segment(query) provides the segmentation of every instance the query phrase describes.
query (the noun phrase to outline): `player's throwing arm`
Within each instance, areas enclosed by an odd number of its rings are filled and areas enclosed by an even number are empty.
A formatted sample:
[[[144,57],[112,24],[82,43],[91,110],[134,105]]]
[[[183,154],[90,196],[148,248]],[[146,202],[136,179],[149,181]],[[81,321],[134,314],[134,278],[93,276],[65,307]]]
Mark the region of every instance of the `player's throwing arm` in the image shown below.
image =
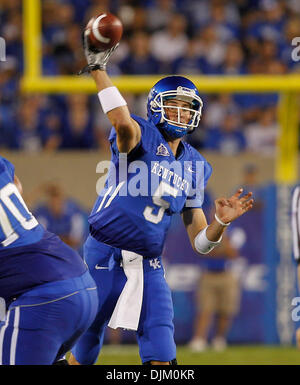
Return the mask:
[[[111,123],[115,128],[117,133],[117,143],[119,151],[123,153],[129,153],[137,144],[140,140],[141,132],[139,125],[131,117],[125,100],[120,93],[118,89],[114,86],[106,72],[106,66],[111,55],[115,50],[122,35],[122,25],[114,15],[110,14],[103,14],[90,20],[83,34],[83,41],[85,54],[88,64],[80,73],[90,72],[97,86],[99,99],[104,113],[107,115]],[[115,44],[111,46],[111,38]],[[106,32],[107,36],[101,35]],[[109,40],[105,43],[106,39]]]

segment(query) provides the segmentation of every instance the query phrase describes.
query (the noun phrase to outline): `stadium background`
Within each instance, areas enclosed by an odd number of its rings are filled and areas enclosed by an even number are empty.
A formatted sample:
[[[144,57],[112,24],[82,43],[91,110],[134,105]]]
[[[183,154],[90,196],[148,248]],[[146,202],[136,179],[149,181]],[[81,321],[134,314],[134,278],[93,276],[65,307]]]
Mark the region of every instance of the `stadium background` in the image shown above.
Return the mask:
[[[35,0],[1,0],[0,5],[0,35],[6,42],[6,60],[0,63],[0,153],[15,164],[17,174],[23,182],[25,196],[33,212],[42,213],[45,200],[49,198],[49,185],[59,186],[73,206],[68,219],[72,220],[77,238],[74,246],[79,249],[86,234],[86,217],[96,197],[96,184],[101,175],[96,168],[99,162],[110,158],[106,140],[110,128],[108,120],[102,114],[92,81],[87,77],[79,78],[74,75],[85,63],[80,42],[81,30],[91,15],[108,10],[118,15],[126,27],[123,39],[108,67],[109,73],[126,98],[132,112],[144,116],[147,91],[164,74],[183,74],[192,78],[198,86],[204,101],[204,110],[200,128],[186,139],[203,154],[212,165],[214,171],[208,186],[211,198],[232,193],[235,188],[244,183],[245,172],[250,168],[255,169],[257,176],[254,195],[260,202],[258,207],[230,228],[229,234],[240,255],[231,265],[240,280],[242,291],[241,307],[229,334],[229,344],[264,344],[293,345],[296,322],[292,321],[292,298],[297,295],[295,264],[292,257],[292,241],[290,225],[290,197],[292,189],[298,180],[299,80],[300,61],[293,60],[291,40],[300,34],[300,6],[297,1],[253,0],[225,1],[188,0],[184,2],[172,0],[157,1]],[[173,292],[175,316],[176,340],[178,344],[186,344],[191,337],[196,310],[195,292],[202,268],[202,260],[192,252],[180,221],[175,217],[165,250],[166,275]],[[132,333],[124,332],[123,343],[134,342]]]

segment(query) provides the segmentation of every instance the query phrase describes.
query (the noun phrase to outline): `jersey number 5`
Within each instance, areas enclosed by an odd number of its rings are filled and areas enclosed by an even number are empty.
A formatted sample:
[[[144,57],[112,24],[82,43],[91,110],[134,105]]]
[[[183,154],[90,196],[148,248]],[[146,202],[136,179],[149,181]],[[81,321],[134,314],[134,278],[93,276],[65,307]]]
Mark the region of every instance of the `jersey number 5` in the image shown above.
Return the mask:
[[[152,198],[153,202],[155,205],[160,207],[158,212],[159,213],[155,214],[153,212],[155,208],[152,206],[146,206],[144,210],[143,214],[146,220],[151,222],[155,224],[157,224],[162,220],[165,210],[169,208],[170,204],[170,203],[163,199],[162,196],[167,194],[172,196],[176,198],[178,191],[177,189],[171,186],[167,183],[163,181],[161,181]]]
[[[144,210],[143,215],[146,220],[151,222],[157,224],[162,220],[165,210],[169,208],[170,203],[160,197],[164,195],[170,195],[176,198],[178,190],[171,186],[167,182],[161,181],[153,196],[152,195],[152,200],[155,205],[159,207],[159,210],[157,214],[154,214],[155,207],[151,206],[146,206]],[[117,187],[106,203],[104,208],[107,208],[115,197],[125,182],[121,182]],[[112,186],[110,186],[107,191],[102,200],[99,207],[98,206],[97,212],[99,212],[103,206],[108,196],[112,189]]]

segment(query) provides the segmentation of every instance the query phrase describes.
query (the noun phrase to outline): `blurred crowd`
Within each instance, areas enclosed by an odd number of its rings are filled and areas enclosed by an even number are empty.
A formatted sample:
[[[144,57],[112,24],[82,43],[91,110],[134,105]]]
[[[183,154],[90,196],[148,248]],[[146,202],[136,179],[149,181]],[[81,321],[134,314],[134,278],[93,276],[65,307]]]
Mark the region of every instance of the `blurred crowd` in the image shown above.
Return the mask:
[[[37,185],[35,189],[24,194],[26,201],[32,212],[37,219],[39,223],[43,225],[47,230],[56,234],[67,244],[75,249],[82,255],[83,251],[83,244],[88,234],[88,224],[87,220],[88,216],[88,210],[84,207],[76,200],[67,194],[64,190],[60,182],[56,181],[48,181]]]
[[[119,16],[124,26],[124,35],[120,45],[112,57],[108,69],[109,75],[132,74],[238,75],[243,74],[282,74],[300,71],[300,63],[292,60],[292,39],[300,34],[300,0],[182,0],[42,0],[42,39],[43,55],[42,66],[44,75],[74,75],[85,63],[81,43],[81,33],[90,17],[104,11],[110,11]],[[86,149],[105,148],[109,122],[102,113],[96,95],[73,94],[69,95],[20,95],[19,83],[23,70],[22,1],[18,0],[0,0],[0,36],[6,40],[6,62],[0,62],[0,148],[19,149],[30,151],[51,151],[63,149]],[[278,132],[277,121],[278,94],[203,94],[204,106],[201,128],[187,138],[198,149],[206,149],[232,155],[246,150],[268,155],[274,152]],[[127,95],[126,96],[131,111],[142,116],[146,116],[146,95]]]

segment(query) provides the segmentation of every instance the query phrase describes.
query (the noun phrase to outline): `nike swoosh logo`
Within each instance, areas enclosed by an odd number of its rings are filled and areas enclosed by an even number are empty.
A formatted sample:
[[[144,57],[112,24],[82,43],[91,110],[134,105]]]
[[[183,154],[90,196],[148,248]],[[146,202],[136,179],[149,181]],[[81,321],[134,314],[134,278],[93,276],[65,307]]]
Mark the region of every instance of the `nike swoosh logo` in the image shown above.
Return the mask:
[[[192,173],[195,173],[195,171],[193,171],[191,167],[188,167],[187,170]]]
[[[108,269],[108,267],[103,266],[99,266],[98,263],[95,267],[95,269],[100,270]]]
[[[137,259],[137,257],[134,258],[129,260],[129,262],[131,262]]]

